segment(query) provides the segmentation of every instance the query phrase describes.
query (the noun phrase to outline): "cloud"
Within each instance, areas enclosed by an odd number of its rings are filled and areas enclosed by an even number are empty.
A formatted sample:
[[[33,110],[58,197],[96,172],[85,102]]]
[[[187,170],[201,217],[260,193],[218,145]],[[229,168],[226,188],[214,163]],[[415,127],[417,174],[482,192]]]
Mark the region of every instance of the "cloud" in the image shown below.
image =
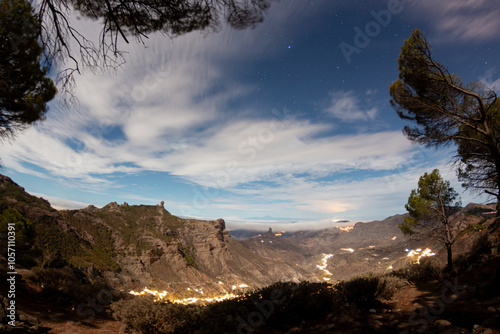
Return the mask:
[[[444,179],[451,181],[453,187],[460,192],[461,188],[454,170],[448,163],[449,152],[416,150],[407,156],[407,162],[397,169],[390,171],[383,171],[371,177],[353,179],[341,174],[328,180],[324,178],[315,178],[311,176],[296,176],[292,175],[276,176],[273,183],[260,183],[258,187],[234,187],[230,192],[240,195],[212,202],[210,206],[238,209],[241,205],[241,210],[253,212],[257,210],[262,214],[280,214],[284,216],[296,215],[298,220],[321,220],[327,217],[340,219],[359,220],[386,219],[387,211],[394,214],[406,212],[404,206],[412,189],[416,188],[420,176],[438,167]],[[468,193],[461,193],[464,203],[483,201],[487,200],[483,196],[475,198]],[[248,203],[247,198],[252,198],[252,203]]]
[[[440,35],[439,39],[444,42],[452,42],[459,40],[466,42],[481,42],[498,38],[498,31],[500,31],[500,12],[498,8],[498,4],[493,1],[485,0],[468,0],[446,1],[421,0],[419,1],[414,1],[409,4],[411,11],[417,13],[418,17],[425,19],[425,22],[430,22]]]
[[[330,105],[324,110],[334,117],[342,121],[348,122],[367,121],[373,121],[377,114],[377,108],[372,108],[365,110],[360,106],[361,102],[359,97],[355,93],[354,91],[344,91],[335,91],[330,94]],[[368,91],[366,95],[372,95],[373,91]]]
[[[31,195],[43,198],[47,200],[48,200],[52,207],[58,210],[66,210],[79,209],[87,207],[92,204],[91,203],[87,203],[54,196],[38,193],[31,193]]]
[[[269,180],[280,174],[298,174],[302,173],[329,174],[348,169],[355,170],[376,170],[393,169],[405,161],[405,154],[409,151],[411,144],[404,138],[400,131],[353,135],[341,135],[316,138],[317,135],[325,130],[326,126],[302,121],[288,121],[280,123],[279,128],[273,128],[270,122],[254,120],[243,120],[230,124],[193,145],[164,156],[143,162],[142,166],[149,169],[167,168],[168,172],[188,179],[200,185],[224,188],[244,183]]]
[[[496,74],[494,70],[489,70],[480,78],[480,82],[481,82],[498,93],[500,93],[500,78],[496,78],[495,79],[494,74]]]
[[[307,230],[316,230],[332,228],[336,226],[346,226],[346,224],[341,224],[333,222],[331,219],[315,220],[285,221],[281,221],[271,220],[267,221],[257,220],[247,220],[228,217],[230,218],[224,218],[227,226],[229,230],[244,229],[254,230],[257,232],[267,232],[270,226],[276,234],[279,231],[293,232]]]

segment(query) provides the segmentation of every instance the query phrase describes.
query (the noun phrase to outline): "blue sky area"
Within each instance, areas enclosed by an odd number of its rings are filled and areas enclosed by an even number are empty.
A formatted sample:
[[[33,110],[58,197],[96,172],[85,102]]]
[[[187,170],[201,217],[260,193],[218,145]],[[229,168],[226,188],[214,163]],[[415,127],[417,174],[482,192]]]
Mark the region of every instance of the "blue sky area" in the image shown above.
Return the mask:
[[[76,77],[75,95],[80,99],[78,105],[68,107],[56,100],[52,102],[46,120],[18,135],[14,141],[1,143],[3,172],[32,193],[46,198],[57,208],[80,208],[91,204],[102,206],[112,201],[133,204],[157,204],[164,200],[166,209],[177,215],[210,219],[225,218],[230,227],[268,226],[272,221],[304,227],[333,226],[335,220],[365,221],[383,219],[391,215],[405,212],[404,204],[422,174],[437,168],[461,193],[463,202],[487,202],[488,198],[462,192],[450,161],[454,147],[439,151],[429,150],[412,144],[402,134],[403,123],[390,105],[389,86],[398,76],[397,59],[404,41],[416,26],[422,30],[433,48],[435,57],[467,81],[481,81],[500,91],[500,9],[493,0],[318,1],[289,0],[273,3],[263,23],[252,29],[240,31],[223,27],[219,32],[207,34],[197,32],[174,38],[154,34],[143,43],[124,44],[127,63],[113,73],[85,73]],[[99,30],[95,23],[77,22],[90,32]]]

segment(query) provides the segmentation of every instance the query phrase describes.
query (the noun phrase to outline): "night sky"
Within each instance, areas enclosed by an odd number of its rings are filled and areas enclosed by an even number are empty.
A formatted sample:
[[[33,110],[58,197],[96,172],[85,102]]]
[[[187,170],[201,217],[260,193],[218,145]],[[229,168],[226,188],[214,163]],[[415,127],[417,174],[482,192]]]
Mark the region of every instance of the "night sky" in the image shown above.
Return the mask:
[[[412,144],[401,134],[404,125],[390,105],[389,86],[398,76],[397,59],[404,41],[415,28],[420,28],[433,48],[433,56],[466,81],[480,81],[500,91],[500,8],[498,2],[489,0],[419,1],[294,1],[275,2],[266,14],[264,22],[252,29],[236,30],[225,27],[214,33],[196,32],[173,38],[158,34],[149,36],[145,43],[119,44],[126,52],[126,63],[116,71],[98,74],[87,72],[76,77],[78,104],[70,107],[54,100],[44,121],[18,135],[14,141],[1,143],[2,171],[33,194],[46,198],[57,208],[81,208],[91,204],[102,206],[112,201],[133,204],[157,204],[164,200],[166,209],[176,215],[209,219],[224,218],[230,227],[270,226],[276,221],[286,226],[315,227],[332,226],[336,220],[365,221],[374,220],[405,212],[404,206],[412,189],[416,188],[419,176],[437,167],[459,192],[463,202],[487,203],[491,198],[462,191],[450,161],[455,147],[435,151]],[[78,20],[77,25],[90,32],[99,30],[97,23]]]

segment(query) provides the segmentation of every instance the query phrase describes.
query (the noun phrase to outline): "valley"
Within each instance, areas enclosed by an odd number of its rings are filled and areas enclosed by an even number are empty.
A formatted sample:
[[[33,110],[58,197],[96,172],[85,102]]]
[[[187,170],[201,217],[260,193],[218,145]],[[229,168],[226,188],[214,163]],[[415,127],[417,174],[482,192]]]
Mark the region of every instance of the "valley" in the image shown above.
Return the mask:
[[[403,235],[398,226],[404,219],[404,215],[396,215],[381,221],[357,223],[352,226],[311,231],[255,231],[239,230],[234,232],[228,231],[224,219],[209,221],[179,218],[170,214],[161,204],[133,206],[126,204],[111,203],[101,208],[90,206],[84,209],[60,211],[53,209],[47,201],[30,195],[10,178],[3,175],[0,179],[0,209],[4,214],[16,212],[28,222],[25,233],[30,235],[29,244],[17,246],[27,250],[17,264],[24,289],[37,291],[45,304],[58,300],[57,309],[63,308],[64,317],[71,317],[69,310],[75,311],[74,318],[84,318],[91,310],[95,316],[103,316],[105,307],[112,300],[123,298],[145,298],[150,295],[154,300],[186,305],[204,305],[235,299],[279,282],[335,283],[370,273],[383,275],[400,270],[411,263],[418,263],[425,258],[431,258],[437,265],[444,265],[447,252],[435,239]],[[483,213],[492,211],[494,206],[470,204],[455,215],[454,220],[472,226],[488,226],[491,222]],[[470,228],[454,245],[455,256],[465,253],[480,235]],[[97,298],[102,294],[109,295],[109,300],[92,310],[84,299]],[[22,314],[30,314],[30,303],[20,302]],[[2,266],[6,266],[6,259],[2,257]]]

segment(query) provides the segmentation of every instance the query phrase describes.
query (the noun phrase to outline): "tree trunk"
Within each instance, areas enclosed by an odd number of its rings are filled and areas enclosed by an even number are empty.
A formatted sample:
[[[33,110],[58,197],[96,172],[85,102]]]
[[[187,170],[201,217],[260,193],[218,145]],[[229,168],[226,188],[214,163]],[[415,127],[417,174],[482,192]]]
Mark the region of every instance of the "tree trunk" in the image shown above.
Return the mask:
[[[489,229],[493,232],[497,230],[500,225],[500,196],[498,196],[497,199],[496,209],[496,213],[494,222],[490,225]],[[499,184],[499,193],[500,191],[500,182]]]
[[[451,271],[453,267],[452,249],[452,244],[450,243],[446,243],[447,255],[447,260],[448,260],[446,269],[448,270],[446,271]]]

